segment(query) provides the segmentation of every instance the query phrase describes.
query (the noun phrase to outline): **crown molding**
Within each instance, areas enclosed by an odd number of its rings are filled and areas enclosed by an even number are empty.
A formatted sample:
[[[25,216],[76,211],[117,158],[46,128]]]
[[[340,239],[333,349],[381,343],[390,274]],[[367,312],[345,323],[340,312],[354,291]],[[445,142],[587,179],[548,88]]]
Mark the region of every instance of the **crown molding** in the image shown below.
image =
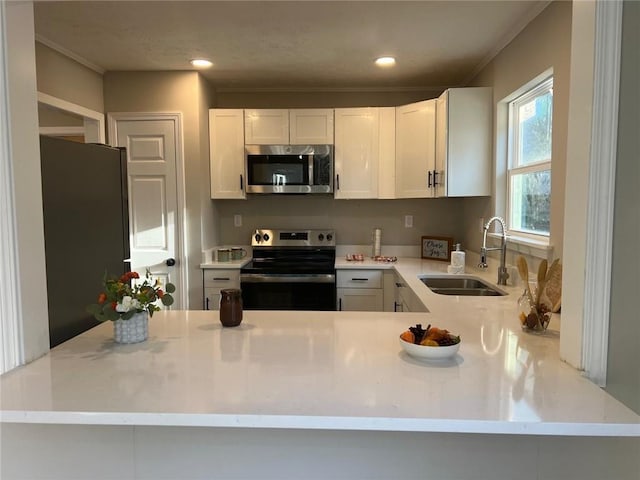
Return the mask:
[[[97,65],[69,50],[39,34],[35,34],[35,40],[65,56],[70,58],[84,66],[92,70],[103,76],[106,71],[105,69]]]

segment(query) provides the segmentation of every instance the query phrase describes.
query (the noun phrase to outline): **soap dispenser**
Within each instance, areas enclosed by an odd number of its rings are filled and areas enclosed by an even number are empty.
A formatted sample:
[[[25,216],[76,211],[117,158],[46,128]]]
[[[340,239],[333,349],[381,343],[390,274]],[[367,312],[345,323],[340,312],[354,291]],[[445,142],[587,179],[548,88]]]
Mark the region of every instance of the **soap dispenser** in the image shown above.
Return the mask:
[[[460,249],[460,243],[456,243],[456,249],[451,254],[451,263],[450,268],[448,268],[449,273],[454,273],[459,274],[464,273],[465,265],[465,252]]]

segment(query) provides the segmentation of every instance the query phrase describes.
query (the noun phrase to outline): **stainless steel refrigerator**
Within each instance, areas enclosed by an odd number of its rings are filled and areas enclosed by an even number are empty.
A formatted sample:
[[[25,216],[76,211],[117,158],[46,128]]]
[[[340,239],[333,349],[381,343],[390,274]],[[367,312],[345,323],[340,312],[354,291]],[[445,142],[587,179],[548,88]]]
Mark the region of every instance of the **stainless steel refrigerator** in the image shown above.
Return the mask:
[[[93,144],[84,144],[53,137],[41,136],[40,141],[48,305],[51,348],[97,325],[97,321],[85,310],[88,304],[95,303],[102,288],[102,281],[105,271],[118,276],[129,270],[129,236],[126,149]]]

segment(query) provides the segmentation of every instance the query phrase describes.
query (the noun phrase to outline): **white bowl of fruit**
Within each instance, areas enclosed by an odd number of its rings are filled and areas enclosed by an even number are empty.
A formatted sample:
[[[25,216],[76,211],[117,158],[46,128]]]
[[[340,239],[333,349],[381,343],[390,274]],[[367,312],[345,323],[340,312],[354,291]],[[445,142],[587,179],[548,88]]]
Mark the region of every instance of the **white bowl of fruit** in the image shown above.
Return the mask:
[[[458,352],[461,342],[460,336],[453,335],[448,330],[435,327],[428,325],[426,329],[423,329],[421,324],[417,324],[415,327],[411,327],[400,335],[399,339],[402,347],[407,354],[414,357],[428,359],[445,359],[453,356]]]

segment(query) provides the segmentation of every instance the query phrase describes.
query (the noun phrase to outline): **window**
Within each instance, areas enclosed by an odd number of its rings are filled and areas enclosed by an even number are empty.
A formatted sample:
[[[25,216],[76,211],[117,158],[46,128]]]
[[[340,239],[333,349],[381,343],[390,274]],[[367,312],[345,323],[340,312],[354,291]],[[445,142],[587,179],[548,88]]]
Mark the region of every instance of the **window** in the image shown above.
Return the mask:
[[[508,152],[507,195],[507,209],[508,227],[511,233],[549,237],[550,228],[551,164],[553,91],[553,78],[551,77],[526,92],[508,104],[509,145]]]

